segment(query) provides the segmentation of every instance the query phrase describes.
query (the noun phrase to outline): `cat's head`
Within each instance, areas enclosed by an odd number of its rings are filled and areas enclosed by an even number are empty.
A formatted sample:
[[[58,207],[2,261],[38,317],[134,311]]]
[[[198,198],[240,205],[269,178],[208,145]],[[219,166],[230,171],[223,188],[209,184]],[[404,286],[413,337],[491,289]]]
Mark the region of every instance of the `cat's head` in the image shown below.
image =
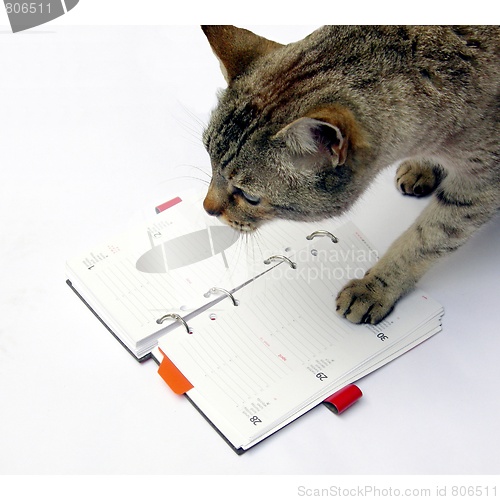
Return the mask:
[[[356,150],[364,148],[364,139],[351,112],[346,107],[325,100],[325,86],[321,79],[321,72],[313,73],[309,54],[303,54],[299,45],[292,44],[283,46],[244,30],[230,26],[203,26],[204,31],[214,52],[218,58],[228,86],[220,93],[218,104],[204,133],[203,140],[212,162],[212,178],[204,203],[205,210],[240,231],[253,231],[265,221],[277,218],[296,220],[316,220],[340,214],[350,206],[362,190],[352,158]]]

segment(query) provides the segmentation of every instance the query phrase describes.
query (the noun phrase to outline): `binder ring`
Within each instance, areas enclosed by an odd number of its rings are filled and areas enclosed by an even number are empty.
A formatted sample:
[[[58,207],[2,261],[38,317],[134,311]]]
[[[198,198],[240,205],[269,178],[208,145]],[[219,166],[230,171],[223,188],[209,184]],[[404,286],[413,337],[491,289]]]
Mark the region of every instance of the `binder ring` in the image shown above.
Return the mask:
[[[334,236],[331,232],[324,230],[318,230],[305,237],[308,240],[312,240],[314,237],[319,236],[326,236],[330,238],[333,243],[338,243],[338,238]]]
[[[232,294],[228,291],[222,288],[213,287],[211,288],[210,288],[206,295],[221,293],[224,294],[229,297],[232,301],[234,306],[238,306],[238,303]]]
[[[265,260],[264,259],[264,264],[269,264],[273,261],[278,260],[283,261],[288,263],[292,269],[296,269],[297,265],[287,257],[282,255],[274,255],[272,256],[271,256]]]
[[[184,319],[179,315],[174,313],[169,313],[156,320],[157,324],[161,324],[167,319],[173,319],[176,321],[181,322],[184,326],[188,334],[189,332],[190,334],[190,330],[188,325]]]

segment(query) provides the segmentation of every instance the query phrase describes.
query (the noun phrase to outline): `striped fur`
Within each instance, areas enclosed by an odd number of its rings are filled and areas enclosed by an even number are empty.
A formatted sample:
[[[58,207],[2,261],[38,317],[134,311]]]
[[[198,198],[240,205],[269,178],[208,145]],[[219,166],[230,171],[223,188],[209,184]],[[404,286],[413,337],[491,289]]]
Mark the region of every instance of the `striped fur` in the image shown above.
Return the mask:
[[[350,282],[337,298],[337,311],[353,322],[377,323],[385,317],[400,297],[408,292],[437,259],[461,246],[500,207],[500,145],[500,27],[417,27],[325,26],[299,42],[282,45],[233,26],[205,26],[204,31],[221,65],[228,84],[221,94],[203,138],[212,161],[213,176],[204,204],[206,211],[242,231],[252,231],[269,219],[315,220],[338,215],[348,210],[377,174],[387,166],[401,161],[396,177],[397,187],[405,194],[420,196],[434,193],[432,201],[416,221],[361,280]]]

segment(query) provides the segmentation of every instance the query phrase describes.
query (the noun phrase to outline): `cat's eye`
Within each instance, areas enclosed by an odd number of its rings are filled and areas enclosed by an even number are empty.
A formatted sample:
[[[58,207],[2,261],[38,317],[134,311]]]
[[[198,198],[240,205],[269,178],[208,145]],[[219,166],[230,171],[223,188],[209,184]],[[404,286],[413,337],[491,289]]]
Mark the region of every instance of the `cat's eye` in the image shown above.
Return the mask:
[[[261,199],[260,197],[252,195],[243,190],[239,188],[235,188],[235,192],[240,195],[249,203],[253,205],[256,205],[260,203]]]

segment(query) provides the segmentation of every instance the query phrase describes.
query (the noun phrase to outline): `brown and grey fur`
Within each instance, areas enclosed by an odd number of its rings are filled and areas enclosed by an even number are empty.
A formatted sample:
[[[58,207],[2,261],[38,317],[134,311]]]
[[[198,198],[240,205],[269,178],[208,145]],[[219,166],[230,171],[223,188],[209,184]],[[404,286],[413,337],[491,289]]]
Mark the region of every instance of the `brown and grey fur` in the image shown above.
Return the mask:
[[[404,194],[422,196],[433,192],[433,198],[421,215],[362,279],[349,282],[337,297],[337,312],[353,322],[377,323],[385,317],[400,297],[407,293],[438,258],[458,248],[500,207],[500,105],[500,29],[496,27],[465,27],[409,26],[405,27],[337,26],[323,27],[297,43],[281,45],[232,26],[203,26],[204,31],[219,60],[229,86],[221,93],[203,139],[212,161],[213,175],[203,207],[240,231],[253,231],[266,220],[277,218],[311,221],[338,215],[348,210],[382,168],[401,161],[396,177],[397,186]]]

